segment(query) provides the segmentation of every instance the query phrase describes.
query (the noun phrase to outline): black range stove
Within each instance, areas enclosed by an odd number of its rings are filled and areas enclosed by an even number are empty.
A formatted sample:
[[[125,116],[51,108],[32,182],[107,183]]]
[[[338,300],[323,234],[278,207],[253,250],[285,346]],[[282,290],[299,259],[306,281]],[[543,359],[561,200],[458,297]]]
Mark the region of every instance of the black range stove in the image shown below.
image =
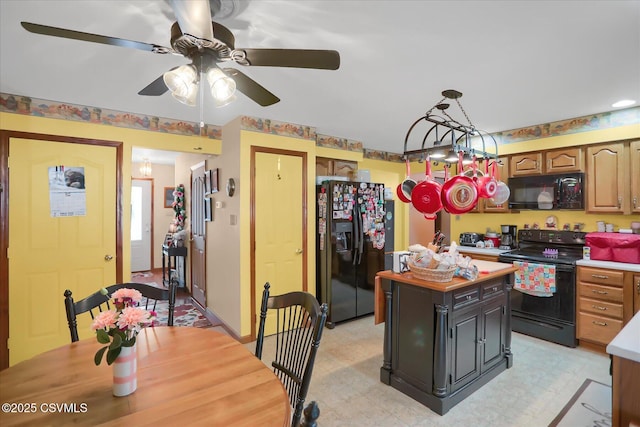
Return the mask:
[[[513,263],[517,261],[555,266],[555,292],[549,296],[532,295],[514,288],[511,292],[512,314],[512,330],[571,347],[576,347],[575,311],[576,297],[576,261],[582,258],[582,248],[585,244],[586,233],[568,231],[523,229],[518,231],[519,248],[499,256],[499,262]]]

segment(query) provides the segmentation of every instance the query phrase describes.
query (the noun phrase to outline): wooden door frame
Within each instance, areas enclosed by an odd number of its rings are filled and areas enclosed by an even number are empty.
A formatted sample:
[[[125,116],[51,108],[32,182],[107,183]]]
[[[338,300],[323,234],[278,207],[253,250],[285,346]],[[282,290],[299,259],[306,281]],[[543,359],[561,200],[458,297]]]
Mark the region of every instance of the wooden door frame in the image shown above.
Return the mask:
[[[307,233],[308,229],[307,224],[308,217],[307,164],[307,153],[299,151],[287,150],[256,146],[251,146],[250,163],[250,264],[251,271],[250,273],[251,293],[251,340],[255,340],[257,332],[256,324],[257,320],[256,302],[258,297],[256,291],[256,245],[255,241],[256,231],[256,205],[255,201],[256,157],[256,153],[264,153],[300,157],[302,161],[302,170],[301,174],[302,190],[302,206],[301,210],[302,218],[302,291],[308,291],[308,244]]]
[[[122,167],[124,146],[122,141],[112,141],[64,136],[7,130],[0,130],[0,371],[9,367],[9,353],[7,343],[9,335],[9,265],[8,261],[9,231],[9,210],[8,206],[10,186],[9,179],[9,144],[11,138],[27,139],[65,143],[70,143],[113,147],[116,148],[116,198],[115,202],[116,210],[116,282],[123,282],[123,265],[122,261],[123,235],[122,223],[123,207],[123,174]],[[60,305],[63,299],[61,294]]]

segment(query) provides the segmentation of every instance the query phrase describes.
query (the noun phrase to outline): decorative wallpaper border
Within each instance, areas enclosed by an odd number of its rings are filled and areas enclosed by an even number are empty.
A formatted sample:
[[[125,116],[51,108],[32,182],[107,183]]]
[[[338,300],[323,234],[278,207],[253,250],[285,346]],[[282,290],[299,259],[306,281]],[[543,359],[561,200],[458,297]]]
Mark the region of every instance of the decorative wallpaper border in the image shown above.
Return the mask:
[[[607,129],[635,124],[640,124],[640,106],[626,109],[602,113],[570,119],[552,122],[523,128],[500,132],[493,134],[499,144],[507,144],[529,140],[598,130]]]
[[[59,119],[106,125],[187,136],[202,136],[213,139],[222,140],[222,126],[205,124],[202,134],[198,123],[187,122],[171,119],[98,108],[94,107],[50,101],[23,96],[0,93],[0,111],[47,118]]]
[[[0,111],[5,112],[49,118],[69,120],[187,136],[201,136],[222,141],[222,126],[205,124],[202,134],[198,123],[181,121],[172,119],[118,111],[32,98],[24,96],[0,93]],[[542,138],[606,129],[636,124],[640,124],[640,106],[626,109],[613,111],[499,132],[492,134],[500,146],[507,144]],[[241,116],[241,129],[315,141],[317,146],[363,153],[363,158],[403,163],[402,154],[383,151],[366,149],[362,142],[317,133],[315,127],[246,116]]]

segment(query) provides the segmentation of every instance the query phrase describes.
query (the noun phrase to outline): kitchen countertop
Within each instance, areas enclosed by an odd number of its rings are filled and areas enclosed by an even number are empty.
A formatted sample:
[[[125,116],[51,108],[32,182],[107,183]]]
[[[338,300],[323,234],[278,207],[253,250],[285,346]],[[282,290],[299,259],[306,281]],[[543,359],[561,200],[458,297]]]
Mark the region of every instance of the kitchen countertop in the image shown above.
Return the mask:
[[[621,270],[633,272],[640,273],[640,264],[623,263],[617,262],[594,260],[588,260],[582,259],[575,262],[579,266],[584,266],[600,268],[605,268],[617,270]]]
[[[609,344],[607,345],[606,350],[609,354],[631,360],[640,363],[640,312],[638,312],[623,328]]]

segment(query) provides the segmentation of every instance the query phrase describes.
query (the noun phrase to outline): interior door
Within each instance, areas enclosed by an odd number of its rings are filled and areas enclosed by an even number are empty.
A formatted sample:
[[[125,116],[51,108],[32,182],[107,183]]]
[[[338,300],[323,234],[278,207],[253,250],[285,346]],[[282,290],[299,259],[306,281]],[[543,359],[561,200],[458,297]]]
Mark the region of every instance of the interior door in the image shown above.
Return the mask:
[[[70,339],[63,301],[64,290],[71,289],[77,300],[122,277],[120,259],[122,242],[118,240],[117,209],[120,199],[117,193],[117,158],[121,155],[115,147],[58,142],[65,138],[57,137],[57,141],[40,140],[14,137],[9,140],[10,167],[9,224],[9,356],[11,365],[45,351],[67,343]],[[62,165],[67,170],[83,171],[84,202],[79,194],[60,190],[70,186],[70,176],[49,173],[55,168],[62,172]],[[82,316],[78,323],[80,338],[91,336],[90,318]],[[63,216],[54,216],[54,208],[59,209]],[[81,184],[75,184],[75,189],[79,189]]]
[[[205,188],[204,184],[205,172],[205,163],[203,162],[192,168],[191,187],[191,274],[192,298],[205,309],[207,307],[206,294],[206,243],[205,198]]]
[[[258,149],[254,146],[253,179],[253,203],[254,213],[252,217],[254,221],[255,275],[254,283],[255,313],[259,314],[262,294],[265,282],[270,282],[270,295],[278,295],[293,291],[306,291],[306,226],[306,154],[302,153],[279,150]],[[269,335],[275,331],[275,323],[269,317],[264,332]],[[259,323],[259,316],[255,316],[256,321],[255,328]]]
[[[131,198],[131,272],[147,271],[151,270],[152,262],[152,237],[153,233],[152,208],[153,181],[150,179],[132,179]]]

